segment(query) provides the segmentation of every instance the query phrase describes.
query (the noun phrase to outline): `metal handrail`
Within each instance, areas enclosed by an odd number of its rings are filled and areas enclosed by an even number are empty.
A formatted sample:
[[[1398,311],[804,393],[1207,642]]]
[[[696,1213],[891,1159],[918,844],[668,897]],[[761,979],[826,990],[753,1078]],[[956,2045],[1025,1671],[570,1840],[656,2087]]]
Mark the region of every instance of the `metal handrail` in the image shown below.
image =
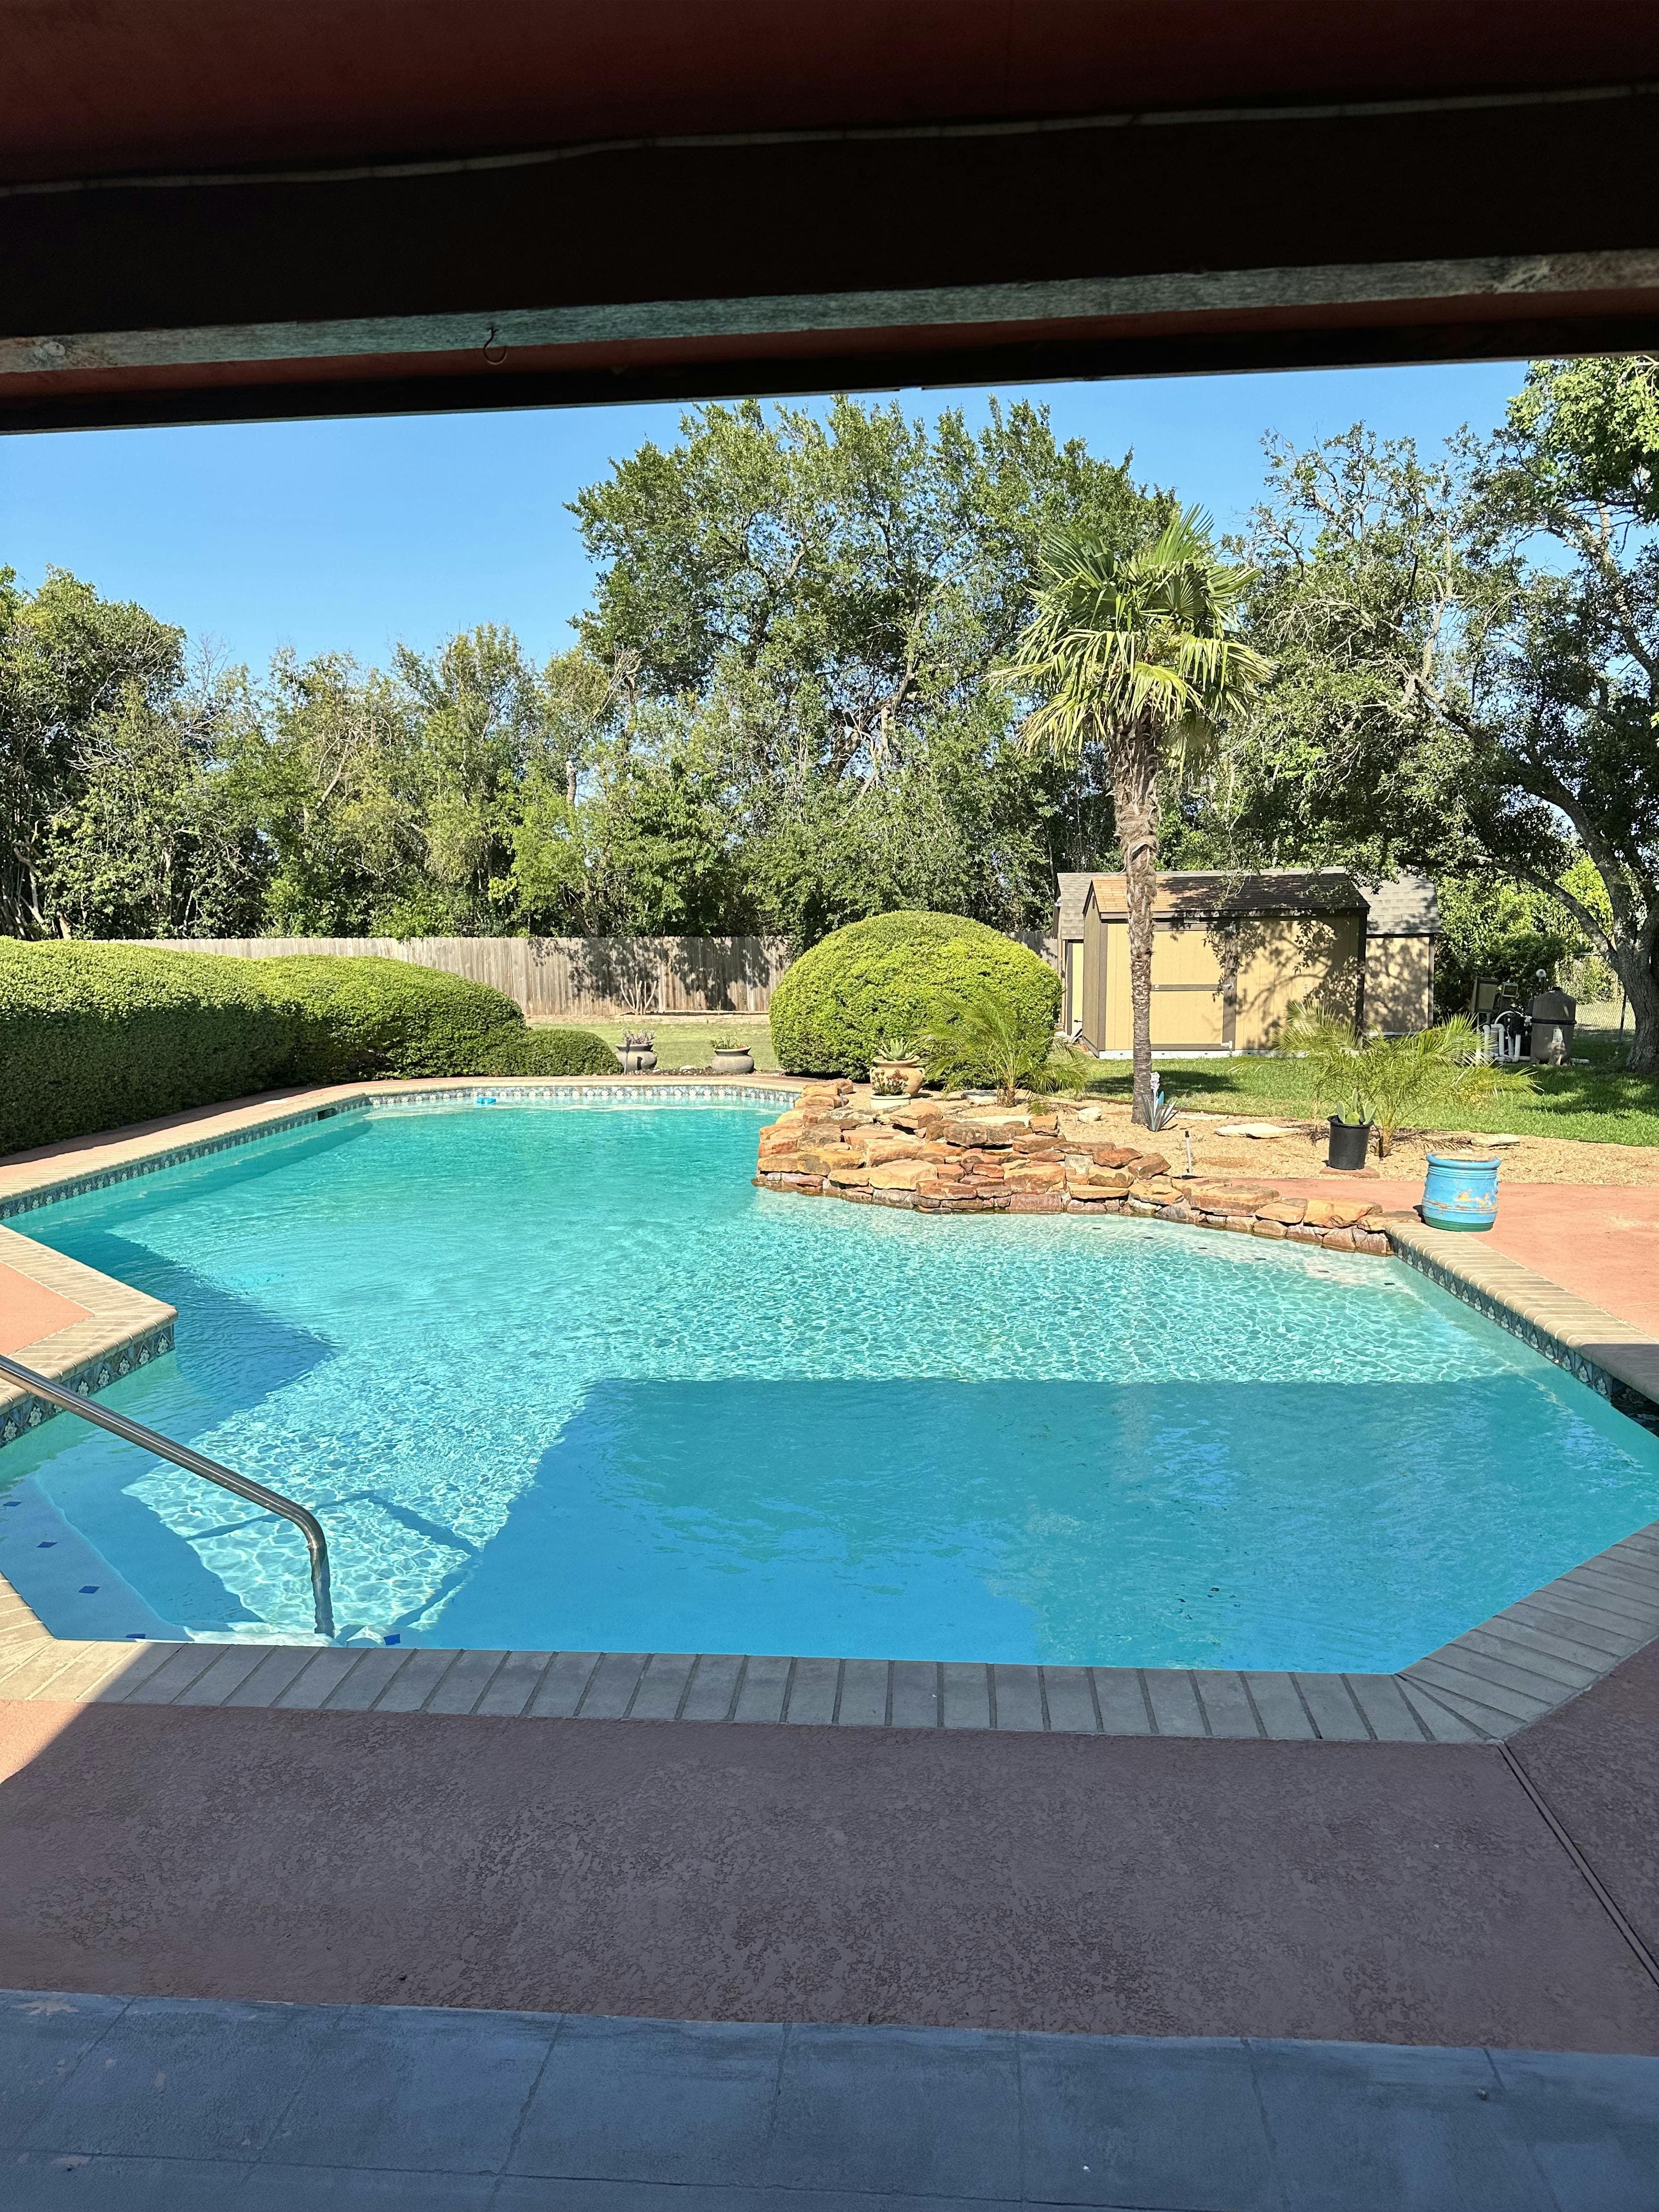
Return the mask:
[[[0,1375],[26,1387],[31,1393],[184,1468],[294,1523],[305,1538],[309,1555],[317,1631],[331,1640],[335,1633],[328,1551],[322,1527],[309,1510],[254,1480],[62,1386],[7,1357],[0,1356]]]

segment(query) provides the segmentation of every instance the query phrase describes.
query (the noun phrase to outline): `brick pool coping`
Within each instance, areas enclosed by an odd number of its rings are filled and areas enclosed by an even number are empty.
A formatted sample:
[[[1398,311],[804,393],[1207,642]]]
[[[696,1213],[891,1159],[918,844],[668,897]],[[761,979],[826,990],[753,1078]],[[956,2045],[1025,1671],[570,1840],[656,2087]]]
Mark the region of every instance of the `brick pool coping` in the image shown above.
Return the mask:
[[[1027,1666],[782,1656],[492,1651],[305,1644],[87,1642],[54,1638],[11,1585],[0,1577],[0,1698],[78,1704],[122,1703],[560,1718],[1025,1731],[1288,1741],[1464,1743],[1501,1741],[1579,1695],[1659,1634],[1659,1522],[1626,1538],[1395,1674]],[[240,1104],[0,1167],[0,1218],[179,1162],[372,1105],[416,1105],[455,1097],[697,1100],[727,1095],[775,1104],[793,1096],[788,1079],[631,1078],[544,1083],[459,1079],[349,1085]],[[1471,1237],[1445,1234],[1395,1215],[1386,1226],[1397,1256],[1484,1311],[1637,1419],[1659,1422],[1659,1344]],[[88,1329],[133,1322],[127,1344],[171,1342],[172,1311],[121,1285],[1,1228],[2,1259],[89,1310]],[[78,1348],[82,1389],[104,1388],[118,1371],[105,1353]],[[70,1356],[69,1328],[21,1353],[27,1364]]]

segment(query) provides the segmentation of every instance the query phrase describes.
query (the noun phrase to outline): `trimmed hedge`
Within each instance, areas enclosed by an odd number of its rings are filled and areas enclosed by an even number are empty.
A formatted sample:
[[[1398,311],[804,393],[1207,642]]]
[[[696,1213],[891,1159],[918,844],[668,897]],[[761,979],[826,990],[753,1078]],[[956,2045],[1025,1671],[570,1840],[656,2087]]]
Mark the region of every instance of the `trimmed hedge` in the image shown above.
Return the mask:
[[[34,944],[0,939],[0,1152],[16,1150],[257,1092],[280,1083],[294,1048],[294,1018],[262,992],[251,962],[220,956],[92,944]]]
[[[526,1030],[516,1003],[489,987],[408,963],[351,956],[294,956],[262,961],[114,944],[0,941],[0,1152],[7,1152],[249,1095],[283,1085],[335,1082],[370,1076],[565,1075],[617,1072],[615,1053],[586,1031]]]
[[[495,1041],[477,1073],[489,1075],[553,1078],[619,1073],[621,1066],[616,1051],[598,1036],[585,1030],[559,1028],[531,1028],[526,1026]]]
[[[267,998],[290,1012],[295,1036],[284,1079],[298,1083],[333,1083],[374,1076],[434,1077],[484,1073],[490,1048],[525,1028],[517,1002],[495,988],[441,971],[393,959],[352,956],[294,955],[244,963]]]
[[[896,1039],[919,1040],[935,1018],[941,1001],[976,980],[994,985],[1040,1036],[1052,1036],[1060,1006],[1060,978],[1036,953],[983,925],[962,916],[903,910],[878,916],[834,931],[786,969],[771,997],[771,1031],[781,1066],[790,1073],[864,1079],[884,1043]]]

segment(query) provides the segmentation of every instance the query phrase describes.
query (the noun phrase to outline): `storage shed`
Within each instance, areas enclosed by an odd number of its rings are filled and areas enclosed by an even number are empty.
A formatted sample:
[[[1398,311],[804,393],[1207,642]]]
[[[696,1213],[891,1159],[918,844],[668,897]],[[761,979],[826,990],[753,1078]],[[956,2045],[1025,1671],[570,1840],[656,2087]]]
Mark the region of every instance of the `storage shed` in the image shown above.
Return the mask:
[[[1375,882],[1360,879],[1368,903],[1364,980],[1364,1021],[1366,1028],[1390,1035],[1419,1031],[1433,1023],[1432,992],[1436,950],[1442,929],[1434,882],[1424,877],[1404,876]]]
[[[1160,875],[1154,908],[1152,1039],[1158,1052],[1215,1053],[1268,1049],[1274,1044],[1289,1007],[1298,1001],[1316,1004],[1358,1022],[1362,1004],[1368,902],[1352,876],[1340,872],[1285,871],[1243,875],[1181,872]],[[1132,1041],[1126,884],[1121,873],[1060,878],[1059,949],[1063,985],[1062,1022],[1066,1032],[1088,1049],[1104,1054],[1128,1053]]]

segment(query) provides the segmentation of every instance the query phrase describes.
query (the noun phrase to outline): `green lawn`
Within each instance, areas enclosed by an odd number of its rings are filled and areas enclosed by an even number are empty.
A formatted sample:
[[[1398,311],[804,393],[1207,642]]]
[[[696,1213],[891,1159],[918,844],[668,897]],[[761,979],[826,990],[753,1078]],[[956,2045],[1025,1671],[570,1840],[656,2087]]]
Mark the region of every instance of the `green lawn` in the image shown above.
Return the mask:
[[[706,1069],[712,1058],[715,1037],[738,1039],[752,1053],[757,1072],[776,1073],[780,1066],[772,1048],[769,1024],[765,1017],[726,1018],[700,1016],[648,1016],[627,1026],[652,1033],[659,1070]],[[624,1024],[598,1023],[573,1024],[586,1028],[614,1047],[622,1044]]]
[[[1459,1104],[1431,1114],[1427,1126],[1486,1130],[1578,1141],[1659,1146],[1659,1077],[1630,1074],[1621,1065],[1624,1049],[1615,1032],[1580,1031],[1578,1045],[1590,1066],[1503,1073],[1498,1094],[1483,1104]],[[1302,1060],[1264,1056],[1210,1060],[1161,1060],[1157,1062],[1166,1096],[1196,1109],[1308,1120],[1319,1111]],[[1101,1064],[1088,1077],[1091,1094],[1128,1099],[1133,1084],[1127,1061]]]

